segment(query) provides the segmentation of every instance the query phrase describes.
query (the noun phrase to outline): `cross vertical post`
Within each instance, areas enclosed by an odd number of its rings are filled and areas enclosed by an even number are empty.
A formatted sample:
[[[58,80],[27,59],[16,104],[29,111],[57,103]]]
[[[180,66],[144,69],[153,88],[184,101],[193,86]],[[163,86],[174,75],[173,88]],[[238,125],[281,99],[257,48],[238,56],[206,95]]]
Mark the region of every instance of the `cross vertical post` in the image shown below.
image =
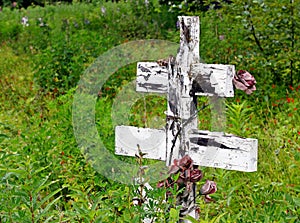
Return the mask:
[[[193,78],[191,72],[191,68],[193,64],[199,63],[199,17],[179,17],[180,29],[180,48],[175,61],[170,61],[168,77],[168,96],[166,136],[167,138],[167,165],[170,166],[175,159],[178,159],[189,153],[189,132],[193,129],[197,129],[198,120],[197,115],[193,115],[197,112],[197,106],[195,98],[191,96]],[[182,206],[180,215],[184,216],[188,214],[197,219],[194,201],[195,203],[196,195],[196,184],[190,181],[188,186],[183,193],[185,198],[183,200],[182,196],[177,196],[177,203]]]
[[[169,66],[168,89],[167,126],[166,130],[167,132],[167,165],[171,165],[173,160],[182,157],[189,152],[188,141],[188,132],[192,129],[197,129],[197,115],[193,116],[197,109],[195,98],[190,95],[192,88],[192,84],[193,78],[191,72],[192,65],[199,62],[199,17],[179,17],[180,29],[180,47],[175,62]]]
[[[197,102],[197,96],[230,97],[234,97],[234,91],[232,82],[235,72],[235,67],[232,65],[214,64],[208,64],[200,63],[199,52],[199,18],[191,16],[179,16],[180,32],[180,47],[176,58],[170,56],[168,65],[162,65],[156,62],[139,62],[137,65],[137,74],[136,91],[143,92],[151,92],[167,94],[166,127],[163,129],[140,128],[132,126],[117,126],[115,130],[115,152],[117,155],[134,156],[137,152],[137,144],[139,145],[142,152],[147,154],[143,158],[161,160],[165,161],[167,166],[171,165],[175,159],[179,159],[186,155],[190,156],[196,165],[248,172],[252,172],[257,170],[257,150],[258,144],[257,139],[247,138],[243,138],[222,132],[214,132],[198,129]],[[184,196],[178,197],[177,204],[181,206],[181,216],[189,215],[197,219],[197,213],[195,209],[195,198],[196,184],[191,182],[184,192]],[[191,222],[187,220],[183,222]],[[154,136],[149,138],[149,135]]]

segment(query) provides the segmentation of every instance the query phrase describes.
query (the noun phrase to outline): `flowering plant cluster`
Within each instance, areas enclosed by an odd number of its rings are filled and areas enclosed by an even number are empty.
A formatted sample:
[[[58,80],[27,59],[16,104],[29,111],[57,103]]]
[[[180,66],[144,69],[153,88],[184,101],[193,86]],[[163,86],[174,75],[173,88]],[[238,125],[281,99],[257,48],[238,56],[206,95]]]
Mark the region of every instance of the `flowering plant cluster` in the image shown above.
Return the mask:
[[[180,159],[175,159],[170,167],[168,173],[171,175],[166,180],[158,182],[157,187],[159,188],[164,187],[169,188],[173,188],[176,183],[179,187],[179,189],[186,187],[186,189],[191,190],[192,188],[192,184],[197,182],[201,180],[203,178],[203,174],[201,170],[199,170],[197,166],[193,165],[193,161],[189,155],[185,155]],[[217,191],[217,187],[215,182],[213,181],[207,180],[205,184],[201,187],[200,191],[200,195],[204,195],[204,198],[206,202],[211,202],[212,200],[209,196],[209,194],[213,194]],[[171,176],[177,175],[175,174],[179,174],[179,176],[176,180]],[[170,191],[167,192],[167,197],[171,195]]]
[[[25,26],[29,26],[29,20],[27,16],[24,16],[23,18],[22,16],[21,23],[24,27]]]

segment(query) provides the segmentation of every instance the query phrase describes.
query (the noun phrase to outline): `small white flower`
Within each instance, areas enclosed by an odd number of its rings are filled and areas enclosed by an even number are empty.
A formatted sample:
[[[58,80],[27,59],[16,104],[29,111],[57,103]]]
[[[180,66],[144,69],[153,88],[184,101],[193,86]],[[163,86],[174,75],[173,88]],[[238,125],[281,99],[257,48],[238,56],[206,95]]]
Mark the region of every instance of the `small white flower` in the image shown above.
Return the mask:
[[[101,7],[101,11],[103,15],[104,14],[106,13],[106,8],[105,7]]]
[[[38,18],[40,28],[41,27],[46,26],[46,24],[44,23],[42,18]]]
[[[23,17],[22,16],[21,22],[23,26],[29,26],[28,20],[29,22],[29,20],[27,16]]]

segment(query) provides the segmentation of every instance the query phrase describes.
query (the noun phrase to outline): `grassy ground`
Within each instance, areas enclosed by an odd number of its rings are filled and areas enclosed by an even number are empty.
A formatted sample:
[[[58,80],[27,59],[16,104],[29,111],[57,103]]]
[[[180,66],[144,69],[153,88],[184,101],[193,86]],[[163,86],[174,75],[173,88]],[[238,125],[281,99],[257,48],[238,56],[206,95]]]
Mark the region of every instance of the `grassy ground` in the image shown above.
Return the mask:
[[[135,193],[134,187],[116,183],[105,178],[96,172],[86,160],[77,146],[72,130],[72,103],[74,90],[54,99],[50,94],[42,94],[34,81],[34,65],[28,53],[18,53],[8,44],[2,43],[0,50],[0,199],[0,222],[139,222],[141,217],[146,214],[143,210],[131,205],[131,200]],[[300,155],[299,102],[300,86],[286,88],[274,85],[266,86],[258,80],[257,91],[249,97],[238,92],[234,99],[228,100],[227,131],[241,136],[259,139],[259,150],[258,171],[253,173],[244,173],[211,168],[202,168],[205,175],[204,179],[212,179],[217,182],[218,190],[212,197],[216,201],[207,205],[200,197],[197,201],[201,209],[200,222],[300,222]],[[96,121],[100,134],[105,140],[106,146],[113,152],[114,136],[110,115],[113,96],[99,99],[96,106]],[[145,107],[142,101],[135,104],[139,112],[146,108],[148,120],[159,115],[164,108],[164,100],[149,97]],[[209,110],[200,114],[200,127],[209,128]],[[145,116],[132,108],[132,123],[142,123]],[[134,67],[129,67],[115,75],[134,77]],[[156,213],[160,222],[164,222],[167,214]],[[154,196],[162,196],[162,191],[155,191]],[[167,208],[161,204],[162,209]]]

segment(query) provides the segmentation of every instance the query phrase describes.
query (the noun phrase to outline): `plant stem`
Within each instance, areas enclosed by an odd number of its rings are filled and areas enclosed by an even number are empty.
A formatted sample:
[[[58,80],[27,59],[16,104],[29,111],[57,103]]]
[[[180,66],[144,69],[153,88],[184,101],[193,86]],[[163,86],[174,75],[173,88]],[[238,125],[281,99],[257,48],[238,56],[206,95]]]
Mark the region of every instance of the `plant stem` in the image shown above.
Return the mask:
[[[250,11],[245,7],[244,6],[245,11],[249,12],[249,22],[251,29],[251,33],[254,38],[255,41],[258,47],[262,53],[264,53],[264,49],[263,49],[259,40],[257,37],[257,36],[254,26],[252,19],[252,16]]]
[[[34,214],[33,199],[31,192],[29,196],[30,200],[31,206],[30,206],[31,218],[32,223],[36,222],[34,221],[35,215]]]

